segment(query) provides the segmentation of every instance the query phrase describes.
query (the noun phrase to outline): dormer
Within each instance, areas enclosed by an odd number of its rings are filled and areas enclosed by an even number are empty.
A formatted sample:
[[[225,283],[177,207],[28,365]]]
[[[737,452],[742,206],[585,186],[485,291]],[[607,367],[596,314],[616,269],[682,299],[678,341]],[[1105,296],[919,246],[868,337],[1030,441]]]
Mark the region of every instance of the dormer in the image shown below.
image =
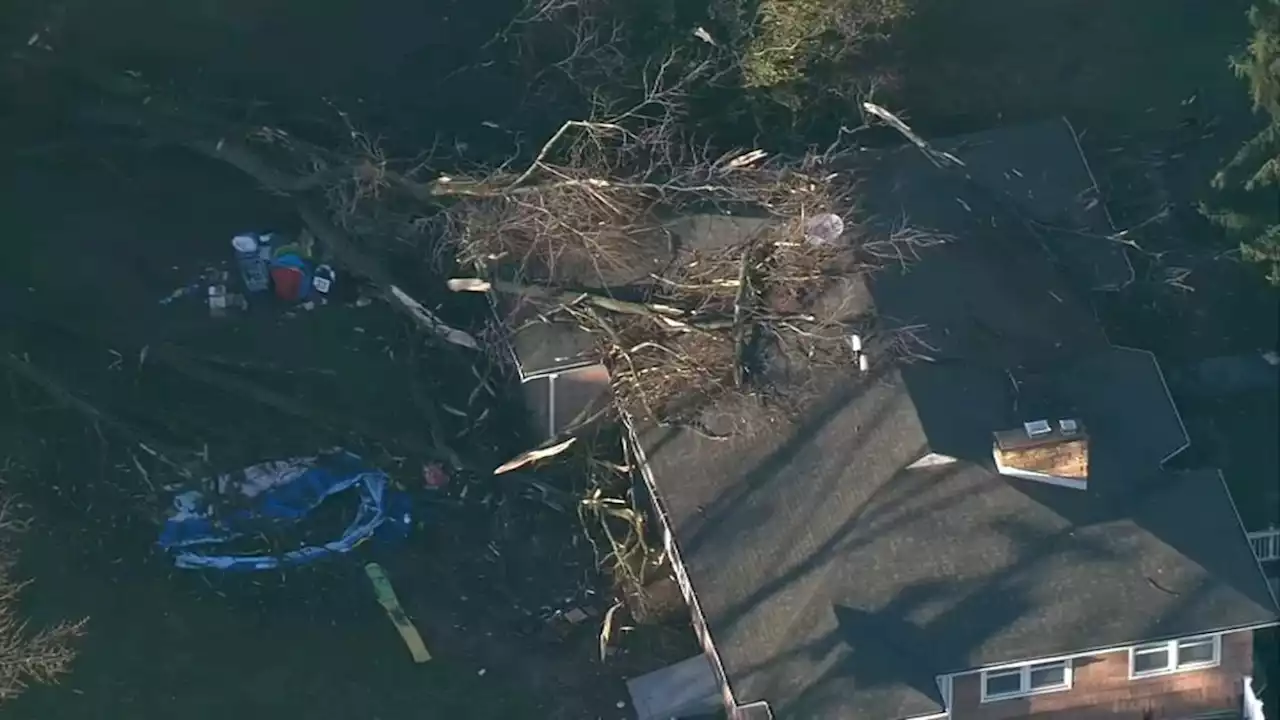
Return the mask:
[[[994,432],[993,456],[997,470],[1003,475],[1082,490],[1087,489],[1089,461],[1089,439],[1083,423],[1079,419],[1068,418],[1052,421],[1043,419],[1024,423],[1020,429]]]

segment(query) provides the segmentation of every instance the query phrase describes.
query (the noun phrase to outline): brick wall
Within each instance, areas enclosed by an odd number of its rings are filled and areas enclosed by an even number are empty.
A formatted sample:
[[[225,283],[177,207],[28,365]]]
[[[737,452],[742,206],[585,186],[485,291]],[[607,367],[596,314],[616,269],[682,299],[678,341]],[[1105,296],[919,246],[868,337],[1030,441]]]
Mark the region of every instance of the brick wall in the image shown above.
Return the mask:
[[[1033,718],[1037,720],[1067,720],[1124,719],[1179,720],[1203,713],[1238,710],[1240,706],[1241,677],[1252,673],[1252,631],[1227,634],[1222,639],[1221,664],[1214,668],[1133,680],[1129,680],[1129,655],[1127,650],[1074,659],[1074,676],[1071,690],[1028,697],[981,703],[981,673],[974,673],[953,678],[952,720],[1010,720],[1014,718]]]

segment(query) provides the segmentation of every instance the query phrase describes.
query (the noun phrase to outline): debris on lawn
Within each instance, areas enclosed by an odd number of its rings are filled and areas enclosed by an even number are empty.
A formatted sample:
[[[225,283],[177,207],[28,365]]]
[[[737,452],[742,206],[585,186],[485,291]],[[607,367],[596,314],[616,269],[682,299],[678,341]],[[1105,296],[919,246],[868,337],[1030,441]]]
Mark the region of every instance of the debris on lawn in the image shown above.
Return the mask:
[[[303,230],[297,242],[288,242],[283,233],[242,233],[232,238],[233,257],[242,293],[233,289],[232,272],[224,268],[205,268],[198,280],[178,287],[159,301],[161,305],[169,305],[182,298],[202,294],[206,295],[211,317],[225,317],[232,310],[247,310],[251,298],[265,295],[270,289],[278,301],[308,311],[332,301],[346,302],[357,307],[365,307],[372,302],[355,283],[340,282],[340,274],[330,263],[316,261],[312,253],[315,241],[309,231]],[[349,297],[339,297],[339,289],[349,291]]]
[[[598,647],[600,660],[603,662],[609,655],[611,638],[613,633],[614,621],[617,612],[626,605],[620,600],[614,603],[606,613],[602,622],[601,628],[598,639]]]
[[[200,488],[175,488],[172,511],[163,526],[158,544],[172,555],[178,568],[257,571],[307,564],[328,556],[346,553],[377,533],[385,537],[406,534],[412,520],[404,496],[390,487],[388,475],[367,466],[357,455],[337,449],[312,457],[265,462],[203,482]],[[337,531],[337,539],[319,540],[309,536],[318,531],[306,519],[323,505],[332,496],[353,493],[358,501],[345,528]],[[276,540],[280,547],[262,547],[263,540]]]
[[[401,636],[416,663],[423,663],[432,659],[417,629],[409,619],[403,609],[386,573],[378,563],[371,562],[365,565],[365,571],[372,585],[376,597]]]
[[[336,279],[336,273],[330,265],[326,264],[321,264],[314,270],[312,281],[312,286],[314,290],[324,297],[328,295]]]
[[[158,301],[160,305],[169,305],[185,297],[201,295],[213,295],[212,289],[219,286],[225,287],[230,281],[230,272],[225,269],[206,266],[196,280],[178,287]]]
[[[444,488],[448,485],[451,478],[441,463],[434,462],[432,463],[424,464],[422,468],[423,486],[429,490],[440,490]]]
[[[184,285],[177,288],[158,302],[162,305],[168,305],[181,298],[198,293],[204,285],[199,282]]]
[[[58,347],[38,353],[41,334],[32,331],[33,356],[10,357],[18,373],[90,422],[103,447],[133,461],[110,478],[132,514],[162,526],[158,544],[179,568],[231,571],[281,570],[326,559],[346,559],[366,539],[405,533],[415,520],[407,511],[409,494],[442,513],[426,530],[430,548],[405,543],[403,573],[390,557],[381,558],[419,617],[427,597],[461,598],[471,616],[509,625],[517,637],[581,636],[586,654],[628,659],[623,644],[637,618],[628,599],[656,567],[641,504],[628,488],[630,466],[612,429],[600,430],[612,408],[588,407],[545,443],[521,432],[523,413],[504,403],[517,379],[482,292],[536,296],[537,283],[506,279],[459,257],[450,208],[464,208],[458,184],[426,183],[340,150],[329,151],[270,127],[206,134],[202,111],[151,87],[143,98],[106,81],[100,86],[111,108],[103,122],[128,119],[126,132],[180,145],[245,172],[274,197],[288,198],[300,218],[300,234],[242,233],[227,254],[225,241],[214,242],[219,269],[171,293],[164,306],[191,295],[207,302],[211,285],[221,311],[248,306],[248,321],[214,337],[191,331],[176,340],[158,335],[169,326],[123,330],[108,337],[68,320],[67,333],[92,348],[108,343],[121,359],[149,346],[145,371],[129,372],[126,360],[97,384],[80,383],[65,392],[36,373],[49,364],[51,377],[70,372]],[[639,298],[629,300],[554,288],[548,300],[584,314],[611,313],[637,325],[655,321],[661,332],[733,335],[727,312],[713,312],[708,323],[693,308]],[[363,565],[375,594],[417,663],[431,657],[380,564]],[[293,316],[323,305],[368,306],[376,297],[401,317],[364,314],[359,321],[321,311],[282,334],[257,319]],[[492,192],[545,194],[551,187],[531,170],[519,177],[475,183],[479,199]],[[737,284],[716,293],[762,312],[746,294],[742,251],[721,259]],[[289,365],[297,355],[323,357],[331,343],[342,348],[327,379]],[[504,645],[509,641],[471,632],[440,635],[451,657],[459,657],[458,644]],[[815,223],[810,236],[828,242],[841,231],[830,216]],[[765,157],[759,150],[724,161],[737,174]],[[618,188],[573,185],[572,197],[603,198]],[[197,398],[208,413],[177,408],[176,399]],[[310,448],[335,446],[354,449],[301,457]],[[385,344],[380,353],[359,352],[373,339]],[[429,227],[416,221],[428,214],[444,222]],[[508,670],[488,661],[493,676]],[[424,582],[443,591],[417,592]],[[777,317],[804,323],[791,312]],[[466,237],[485,235],[476,225]]]
[[[270,281],[268,270],[268,264],[270,260],[270,246],[269,241],[260,241],[257,236],[250,234],[236,235],[232,240],[232,245],[242,280],[246,289],[250,293],[257,293],[264,292],[268,289]]]
[[[225,318],[231,311],[245,311],[248,306],[247,300],[243,294],[228,292],[225,285],[218,284],[208,286],[208,304],[211,318]]]

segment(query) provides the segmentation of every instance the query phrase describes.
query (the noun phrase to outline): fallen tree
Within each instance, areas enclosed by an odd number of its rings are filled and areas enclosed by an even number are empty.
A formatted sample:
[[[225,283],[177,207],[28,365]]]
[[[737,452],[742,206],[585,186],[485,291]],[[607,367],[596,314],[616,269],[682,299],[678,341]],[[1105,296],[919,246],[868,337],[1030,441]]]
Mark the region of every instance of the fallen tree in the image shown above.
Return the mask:
[[[567,120],[531,153],[475,172],[431,171],[388,159],[376,142],[348,126],[349,146],[325,148],[278,127],[237,123],[137,77],[58,66],[57,58],[38,54],[32,61],[75,75],[99,94],[83,117],[134,133],[146,142],[176,145],[238,168],[266,191],[294,202],[304,223],[345,269],[370,281],[412,324],[476,370],[480,390],[507,354],[474,352],[502,345],[517,328],[508,323],[481,334],[452,325],[394,281],[384,253],[392,240],[419,245],[436,263],[427,270],[456,269],[449,290],[491,292],[500,308],[515,302],[535,309],[519,322],[562,323],[588,334],[612,381],[613,411],[635,422],[685,426],[711,436],[721,432],[702,423],[701,412],[713,405],[763,399],[780,413],[792,413],[808,401],[806,378],[822,367],[856,367],[870,354],[877,364],[909,360],[926,350],[912,329],[885,325],[857,290],[866,274],[884,266],[910,263],[921,250],[949,239],[905,226],[890,234],[869,232],[858,208],[858,179],[850,148],[840,142],[793,157],[774,156],[765,149],[713,150],[682,123],[689,94],[721,73],[720,64],[674,52],[646,65],[639,85],[599,99],[585,118]],[[495,467],[501,476],[548,458],[583,455],[589,487],[579,508],[586,524],[597,524],[610,547],[600,558],[635,587],[653,561],[642,512],[621,481],[630,468],[626,462],[604,463],[592,445],[563,436],[505,462],[446,444],[433,403],[423,401],[423,414],[439,458],[489,475]],[[716,242],[677,227],[699,217],[728,221],[738,229]],[[157,361],[174,363],[208,382],[217,379],[206,371],[158,353]]]
[[[920,251],[950,239],[904,226],[889,234],[869,232],[858,206],[858,179],[850,148],[837,144],[796,157],[775,157],[761,148],[713,152],[683,131],[680,121],[685,91],[697,80],[672,62],[659,64],[636,105],[615,109],[603,102],[589,118],[567,121],[522,164],[511,163],[486,173],[448,176],[435,185],[441,195],[456,187],[455,201],[442,210],[445,236],[458,253],[459,270],[473,273],[449,280],[450,290],[491,294],[504,327],[498,338],[504,345],[531,325],[560,325],[590,338],[595,359],[608,369],[614,415],[637,425],[682,426],[712,439],[766,428],[709,426],[702,415],[709,409],[762,400],[782,415],[804,408],[821,368],[857,370],[869,355],[878,364],[910,360],[928,349],[911,327],[889,327],[866,302],[864,276],[878,268],[910,263]],[[636,462],[627,449],[613,462],[618,445],[601,450],[576,442],[571,429],[507,463],[511,468],[553,457],[590,480],[578,511],[599,558],[616,579],[620,598],[603,620],[600,637],[601,655],[612,639],[617,610],[625,605],[635,619],[655,613],[645,588],[668,570],[630,478]],[[725,225],[726,233],[695,229],[698,224]]]
[[[141,146],[175,145],[239,169],[262,189],[295,207],[301,224],[312,234],[331,262],[376,289],[384,300],[435,346],[436,357],[448,357],[463,368],[479,365],[477,391],[470,396],[471,401],[492,399],[494,391],[475,335],[447,321],[398,280],[388,268],[396,261],[386,257],[383,216],[399,202],[418,207],[417,215],[429,214],[439,193],[430,183],[421,183],[378,164],[374,148],[353,132],[351,148],[327,149],[276,127],[238,123],[202,106],[198,98],[186,97],[131,73],[116,72],[70,63],[51,49],[33,46],[20,53],[21,62],[46,76],[78,87],[77,119],[119,130]],[[150,357],[200,382],[219,386],[289,414],[327,426],[335,425],[326,414],[200,363],[192,363],[158,345]],[[487,472],[486,465],[496,462],[483,452],[457,451],[441,426],[436,401],[415,392],[427,423],[433,430],[429,446],[411,443],[405,449],[451,466]],[[85,402],[75,406],[96,424],[102,411]],[[355,430],[359,436],[379,440],[368,428]]]
[[[611,370],[618,407],[631,416],[659,422],[688,422],[702,406],[730,393],[769,394],[768,370],[782,363],[807,367],[850,361],[849,337],[856,333],[868,349],[880,342],[895,358],[913,355],[910,331],[882,332],[870,311],[833,298],[832,289],[886,263],[908,262],[918,250],[946,239],[907,228],[883,238],[864,232],[857,208],[857,180],[847,151],[840,143],[793,158],[773,157],[763,149],[716,152],[682,125],[690,94],[721,77],[722,64],[675,50],[643,67],[638,85],[597,98],[589,118],[565,121],[528,159],[473,173],[442,172],[428,179],[397,168],[368,136],[347,125],[349,147],[324,148],[278,127],[239,124],[135,75],[61,65],[58,55],[32,47],[27,62],[74,76],[95,90],[101,100],[84,109],[85,118],[141,133],[147,142],[179,145],[242,170],[266,191],[292,199],[303,222],[340,265],[377,286],[390,305],[429,335],[466,352],[481,348],[476,336],[449,324],[394,281],[380,256],[390,237],[432,246],[442,269],[456,264],[476,272],[479,280],[539,302],[539,321],[571,322],[596,336],[599,354]],[[672,224],[696,214],[757,220],[754,231],[725,245],[676,247]],[[605,53],[594,15],[582,15],[581,43],[572,55]],[[814,240],[810,226],[831,216],[841,225],[835,237]],[[794,377],[779,402],[798,402]]]
[[[462,266],[475,269],[478,277],[453,279],[451,290],[493,292],[515,305],[529,302],[537,308],[520,323],[563,323],[594,336],[598,358],[609,367],[617,409],[639,422],[695,424],[700,410],[733,394],[765,396],[792,408],[805,400],[796,371],[777,378],[774,372],[782,363],[799,372],[854,361],[851,336],[881,358],[912,356],[912,332],[882,329],[870,309],[838,291],[874,268],[910,261],[919,250],[947,239],[905,227],[887,236],[866,232],[858,212],[856,171],[847,149],[837,144],[796,158],[776,158],[760,149],[713,153],[683,132],[679,123],[683,93],[697,78],[662,75],[676,63],[662,64],[637,105],[612,114],[602,106],[590,120],[568,121],[541,146],[529,164],[480,176],[450,177],[448,183],[466,189],[443,213]],[[694,217],[727,219],[736,226],[727,242],[676,229]],[[817,237],[814,225],[836,223],[834,237]]]

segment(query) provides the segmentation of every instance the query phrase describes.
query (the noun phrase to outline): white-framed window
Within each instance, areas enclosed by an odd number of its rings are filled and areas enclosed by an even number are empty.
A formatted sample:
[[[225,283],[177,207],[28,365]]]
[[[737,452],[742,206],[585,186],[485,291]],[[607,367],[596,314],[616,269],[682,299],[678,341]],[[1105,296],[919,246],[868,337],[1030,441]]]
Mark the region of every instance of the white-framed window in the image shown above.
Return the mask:
[[[1177,672],[1207,668],[1216,666],[1220,663],[1221,647],[1221,636],[1214,635],[1180,639],[1137,646],[1130,649],[1130,675],[1131,679],[1155,676]]]
[[[988,702],[1070,689],[1072,681],[1072,667],[1070,659],[1049,662],[1033,663],[987,671],[981,673],[981,702]]]

